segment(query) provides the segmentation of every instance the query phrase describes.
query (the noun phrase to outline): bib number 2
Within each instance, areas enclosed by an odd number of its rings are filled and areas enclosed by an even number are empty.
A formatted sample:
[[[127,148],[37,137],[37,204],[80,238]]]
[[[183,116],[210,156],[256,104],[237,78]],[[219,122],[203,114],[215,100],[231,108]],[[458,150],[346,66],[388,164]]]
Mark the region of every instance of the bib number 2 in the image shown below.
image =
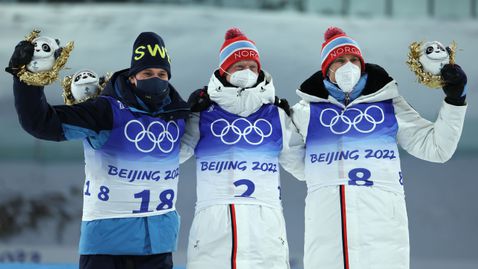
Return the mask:
[[[251,180],[245,179],[241,179],[234,182],[233,183],[235,187],[238,187],[243,185],[246,186],[246,190],[240,195],[235,195],[235,197],[250,197],[253,193],[255,190],[255,185]]]

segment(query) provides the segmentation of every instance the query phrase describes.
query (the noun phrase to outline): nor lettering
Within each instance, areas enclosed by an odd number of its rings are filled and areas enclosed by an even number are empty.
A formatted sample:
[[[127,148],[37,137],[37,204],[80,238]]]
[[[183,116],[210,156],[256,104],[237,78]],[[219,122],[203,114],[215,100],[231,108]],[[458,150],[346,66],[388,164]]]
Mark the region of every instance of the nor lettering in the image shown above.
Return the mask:
[[[234,53],[234,57],[237,59],[238,58],[250,57],[251,58],[257,57],[257,53],[253,51],[249,50],[241,50]]]

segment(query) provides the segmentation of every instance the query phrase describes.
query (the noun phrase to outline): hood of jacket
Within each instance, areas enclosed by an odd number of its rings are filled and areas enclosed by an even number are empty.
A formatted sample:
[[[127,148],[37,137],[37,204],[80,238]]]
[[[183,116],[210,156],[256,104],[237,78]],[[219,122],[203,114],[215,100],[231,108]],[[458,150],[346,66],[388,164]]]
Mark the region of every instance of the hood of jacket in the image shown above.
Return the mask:
[[[220,76],[218,69],[212,75],[209,82],[207,90],[211,100],[219,105],[223,109],[231,113],[244,117],[248,116],[258,110],[263,104],[273,104],[275,100],[275,88],[273,84],[272,76],[268,73],[262,70],[260,72],[257,83],[253,87],[247,88],[243,88],[237,87],[227,82],[224,77]]]
[[[349,105],[362,102],[375,102],[394,98],[398,96],[398,89],[396,81],[381,67],[379,65],[367,63],[365,66],[365,71],[368,75],[366,84],[360,96],[350,103]],[[333,98],[328,92],[323,82],[324,78],[321,71],[320,70],[304,81],[296,92],[304,101],[311,102],[331,102],[342,105],[342,104]]]
[[[134,93],[134,89],[128,79],[128,75],[129,69],[125,69],[114,73],[102,92],[101,95],[112,97],[120,101],[134,111],[150,115],[159,117],[165,120],[169,120],[181,118],[183,119],[187,118],[190,112],[190,108],[171,84],[168,85],[169,89],[169,96],[171,100],[171,103],[165,106],[162,111],[154,112],[145,111],[138,102]]]

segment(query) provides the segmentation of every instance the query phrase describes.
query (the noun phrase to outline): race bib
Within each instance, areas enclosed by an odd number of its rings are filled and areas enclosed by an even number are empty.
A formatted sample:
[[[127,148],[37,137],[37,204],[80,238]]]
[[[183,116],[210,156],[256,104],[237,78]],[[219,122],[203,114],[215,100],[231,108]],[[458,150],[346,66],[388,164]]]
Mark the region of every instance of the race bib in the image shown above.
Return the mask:
[[[392,102],[389,100],[382,102],[358,104],[345,109],[330,103],[317,103],[311,104],[311,116],[306,145],[306,178],[309,189],[315,189],[322,186],[335,185],[377,186],[398,192],[403,192],[403,179],[400,168],[399,154],[396,141],[398,126],[395,116]]]
[[[196,147],[198,190],[198,207],[214,204],[243,203],[264,204],[280,208],[280,188],[278,158],[282,145],[282,133],[277,107],[265,105],[257,112],[247,117],[241,117],[229,113],[216,106],[212,110],[201,113],[200,126],[201,138]]]

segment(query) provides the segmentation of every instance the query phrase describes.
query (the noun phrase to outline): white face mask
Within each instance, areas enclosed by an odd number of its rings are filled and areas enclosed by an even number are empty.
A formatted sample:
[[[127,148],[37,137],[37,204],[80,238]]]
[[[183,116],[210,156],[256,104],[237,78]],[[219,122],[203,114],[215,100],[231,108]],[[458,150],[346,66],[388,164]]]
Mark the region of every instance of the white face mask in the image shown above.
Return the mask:
[[[350,62],[347,62],[346,64],[338,68],[335,72],[332,69],[331,71],[335,73],[335,79],[337,83],[337,84],[342,91],[348,93],[352,91],[354,87],[360,79],[361,75],[361,68],[356,65]]]
[[[245,69],[243,70],[237,71],[230,75],[230,80],[229,82],[233,85],[242,88],[247,88],[251,87],[257,82],[258,76],[258,75],[249,69]]]

